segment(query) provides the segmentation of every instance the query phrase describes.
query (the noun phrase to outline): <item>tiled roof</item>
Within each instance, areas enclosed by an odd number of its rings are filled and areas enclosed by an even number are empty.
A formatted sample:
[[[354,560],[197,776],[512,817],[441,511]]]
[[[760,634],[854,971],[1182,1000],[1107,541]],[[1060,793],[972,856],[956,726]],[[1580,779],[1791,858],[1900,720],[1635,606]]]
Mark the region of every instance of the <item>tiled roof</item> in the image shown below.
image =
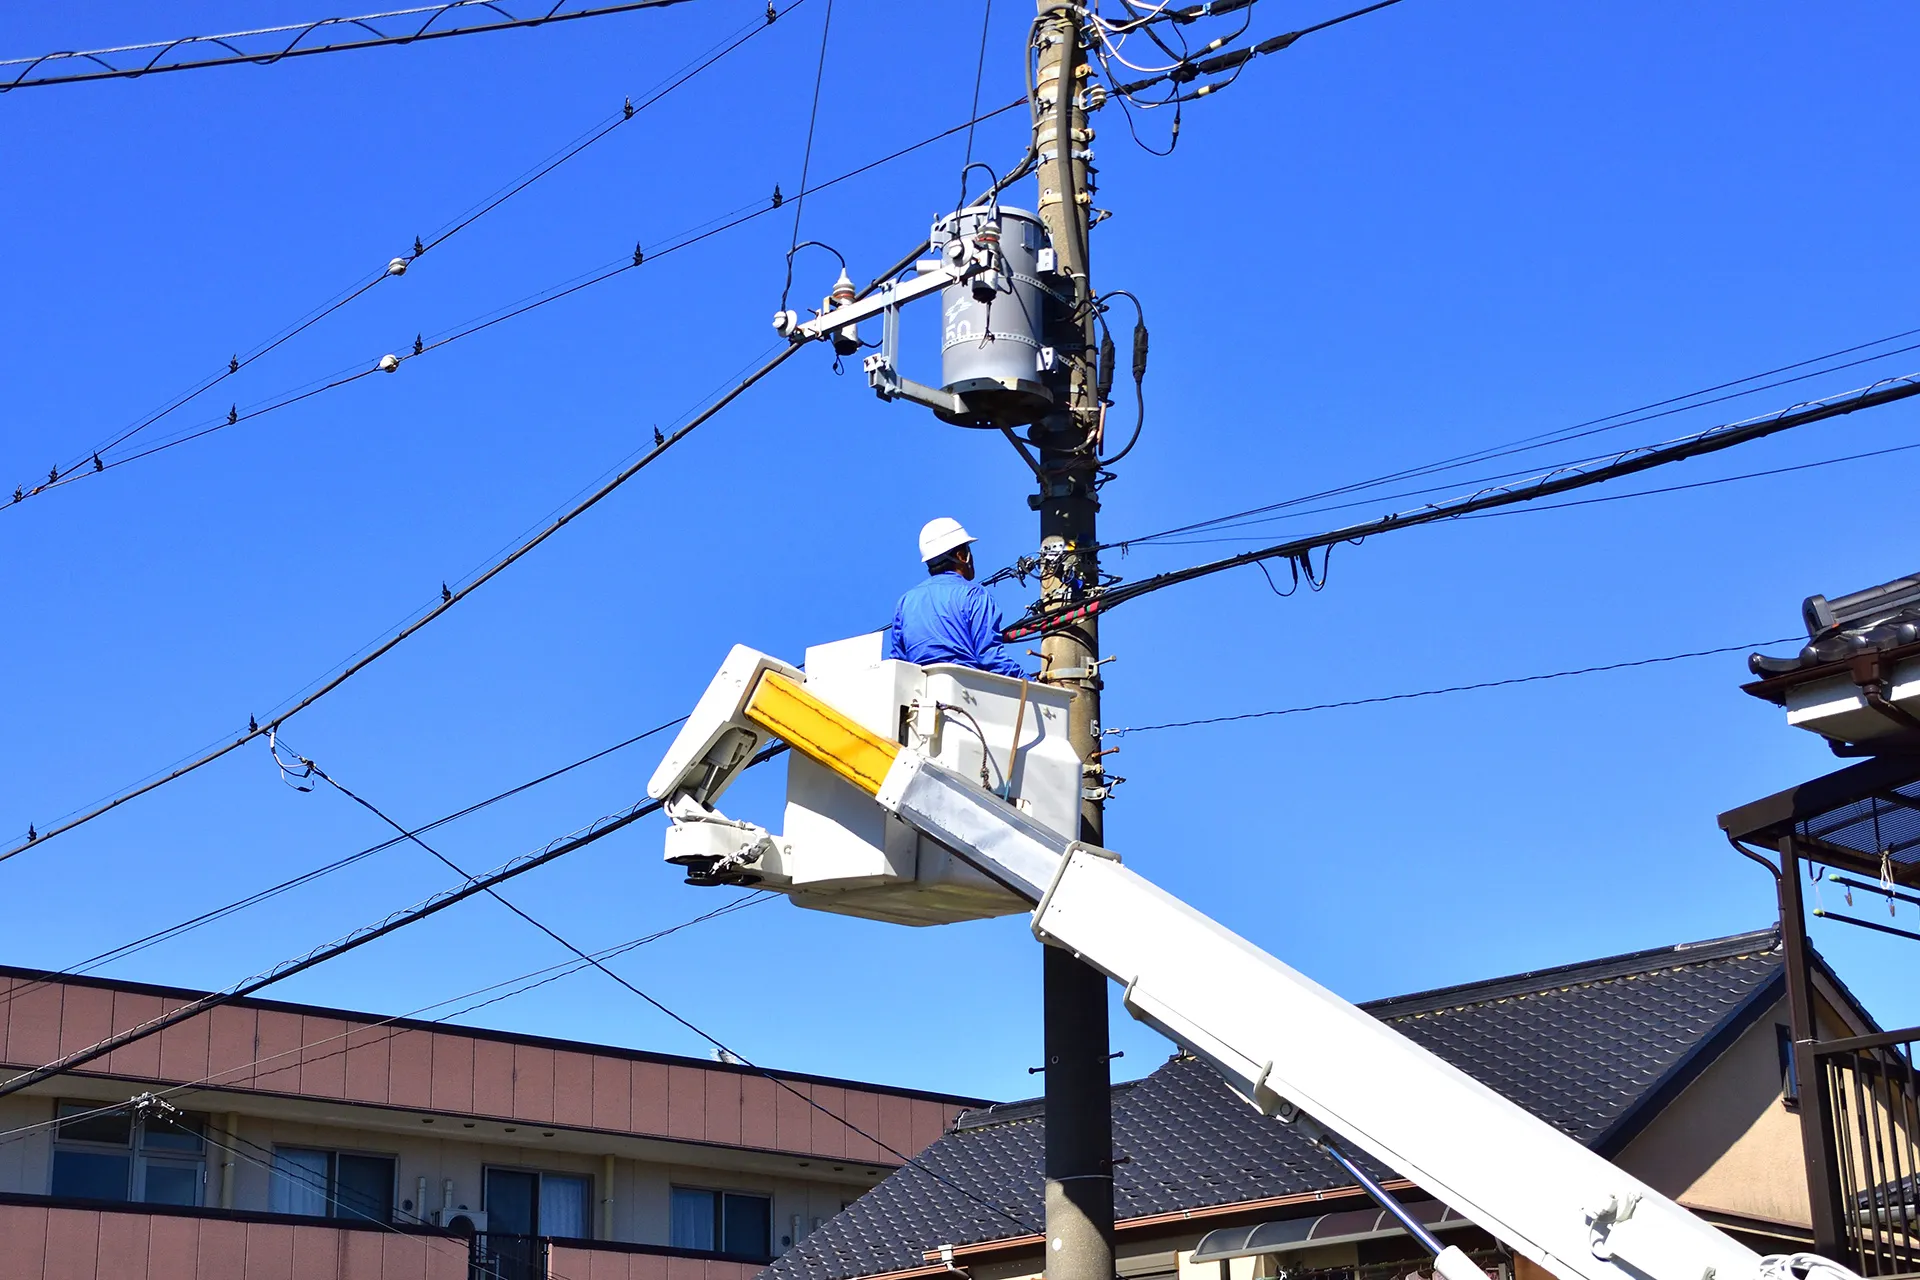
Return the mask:
[[[1666,948],[1375,1002],[1369,1011],[1575,1138],[1606,1152],[1616,1149],[1774,999],[1783,971],[1775,930]],[[774,1262],[761,1280],[843,1280],[922,1266],[924,1250],[1035,1233],[1042,1222],[1043,1105],[1036,1101],[966,1111],[942,1139]],[[1283,1124],[1255,1113],[1204,1061],[1178,1055],[1144,1079],[1115,1087],[1115,1150],[1128,1158],[1114,1170],[1117,1220],[1348,1186],[1351,1180]]]

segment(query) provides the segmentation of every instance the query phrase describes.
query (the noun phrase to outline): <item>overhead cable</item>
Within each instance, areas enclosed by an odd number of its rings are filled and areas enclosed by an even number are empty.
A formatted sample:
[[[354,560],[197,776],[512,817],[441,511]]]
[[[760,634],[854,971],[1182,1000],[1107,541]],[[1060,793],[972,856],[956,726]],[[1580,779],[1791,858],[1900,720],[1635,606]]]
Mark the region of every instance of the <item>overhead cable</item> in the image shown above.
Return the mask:
[[[619,488],[804,347],[789,344],[653,447],[521,544],[455,590],[443,588],[441,601],[360,657],[352,661],[287,709],[264,723],[250,722],[247,732],[164,773],[39,833],[30,824],[27,839],[0,852],[2,862],[44,841],[74,829],[134,799],[189,774],[252,741],[270,734],[442,615]],[[867,285],[857,296],[866,296],[912,265],[927,245],[923,242]]]
[[[170,415],[388,279],[404,276],[413,262],[486,216],[745,44],[784,13],[798,7],[806,0],[791,0],[784,11],[770,11],[679,70],[642,96],[638,104],[628,97],[621,109],[426,239],[416,237],[412,250],[252,349],[244,357],[235,353],[223,370],[79,458],[52,470],[45,483],[15,487],[14,502],[33,496],[68,479],[119,464],[101,457]]]
[[[1409,692],[1186,720],[1104,729],[1106,737],[1278,717],[1328,710],[1381,704],[1472,691],[1482,690],[1641,667],[1740,651],[1747,651],[1787,643],[1804,637],[1788,637],[1608,664]]]
[[[1829,361],[1920,334],[1918,329],[1891,335],[1623,411],[1510,441],[1289,499],[1104,544],[1108,546],[1139,546],[1196,531],[1267,522],[1258,518],[1277,512],[1309,513],[1293,510],[1309,502],[1360,492],[1398,481],[1442,473],[1478,463],[1536,450],[1722,403],[1919,350],[1918,343],[1835,364]],[[1825,367],[1770,382],[1760,380],[1817,364]],[[1741,391],[1728,390],[1752,383]]]
[[[295,1057],[301,1067],[343,1056],[350,1050],[381,1044],[406,1031],[396,1024],[416,1021],[434,1010],[459,1005],[424,1021],[441,1024],[558,981],[589,967],[580,961],[569,959],[422,1005],[411,1010],[348,1026],[344,1030],[213,1070],[206,1075],[155,1091],[163,1099],[208,1086],[219,1087],[233,1077]],[[633,939],[604,948],[595,953],[601,959],[615,958],[693,927],[776,898],[775,894],[755,890],[712,910]],[[72,1116],[28,1123],[0,1132],[0,1145],[71,1119],[103,1114],[120,1109],[117,1104],[98,1107]],[[386,1035],[375,1041],[359,1038],[386,1027]],[[338,1045],[327,1052],[309,1055],[308,1050]]]
[[[668,244],[647,253],[636,247],[633,253],[571,280],[436,336],[433,340],[418,339],[413,347],[364,362],[241,411],[237,405],[223,417],[212,419],[155,445],[118,458],[76,464],[30,489],[16,489],[13,503],[152,456],[292,406],[379,373],[396,373],[406,362],[482,332],[756,220],[781,206],[756,201]],[[856,178],[1024,104],[1018,99],[805,189],[809,195]]]
[[[489,886],[486,892],[510,912],[673,1022],[707,1042],[726,1059],[748,1067],[811,1108],[839,1122],[850,1131],[907,1164],[915,1164],[914,1158],[859,1126],[745,1056],[575,944]],[[304,756],[300,762],[323,780],[460,875],[468,875],[457,864],[413,834],[408,833],[402,824],[339,782]],[[1030,1224],[923,1166],[923,1171],[1025,1227]]]
[[[1111,609],[1124,602],[1172,586],[1232,569],[1276,559],[1298,559],[1312,551],[1381,534],[1544,498],[1733,447],[1810,424],[1920,395],[1920,374],[1909,374],[1775,413],[1715,427],[1670,443],[1627,450],[1608,463],[1590,470],[1566,469],[1551,471],[1534,480],[1437,503],[1186,568],[1100,590],[1089,597],[1033,611],[1003,633],[1010,642]]]
[[[370,846],[246,896],[95,955],[60,970],[42,972],[29,979],[16,980],[0,999],[0,1017],[13,1000],[63,977],[84,974],[257,905],[357,863],[417,835],[438,829],[684,723],[684,715],[441,817],[405,833]]]
[[[1530,504],[1467,516],[1462,519],[1481,519],[1540,511],[1551,511],[1693,490],[1815,469],[1906,452],[1920,445],[1906,445],[1850,454],[1802,463],[1719,477],[1708,480],[1555,503]],[[1441,491],[1458,486],[1438,487],[1312,508],[1245,524],[1263,523],[1367,505],[1372,501],[1389,501]],[[1203,545],[1264,540],[1272,534],[1166,538],[1148,544],[1155,547]],[[1517,475],[1539,473],[1513,472],[1469,482],[1486,488]],[[1586,458],[1562,464],[1562,468],[1581,465],[1598,459]],[[1124,547],[1135,547],[1136,543],[1120,543]]]
[[[509,0],[450,0],[443,4],[240,31],[82,51],[63,51],[33,57],[0,60],[0,94],[16,89],[151,75],[239,64],[270,65],[291,58],[412,43],[667,7],[685,0],[637,0],[572,9],[562,0],[541,8],[538,4],[511,6]],[[492,16],[481,21],[462,22],[459,15],[468,10]],[[348,33],[332,40],[324,34],[336,30]],[[41,67],[57,68],[45,74],[33,74]],[[532,10],[522,17],[513,9]]]
[[[1111,86],[1111,94],[1129,98],[1145,89],[1166,83],[1185,85],[1200,77],[1236,71],[1254,58],[1286,50],[1301,38],[1397,4],[1401,0],[1380,0],[1376,3],[1247,46],[1191,61],[1184,61],[1143,79]],[[1182,89],[1165,99],[1148,105],[1163,106],[1205,97],[1233,83],[1229,81],[1210,83],[1190,91]]]
[[[207,1011],[258,992],[268,986],[336,958],[596,842],[663,808],[662,801],[646,801],[602,818],[527,855],[522,856],[370,924],[218,992],[211,993],[0,1083],[0,1098],[83,1065]],[[759,764],[788,749],[782,742],[757,753],[748,766]]]

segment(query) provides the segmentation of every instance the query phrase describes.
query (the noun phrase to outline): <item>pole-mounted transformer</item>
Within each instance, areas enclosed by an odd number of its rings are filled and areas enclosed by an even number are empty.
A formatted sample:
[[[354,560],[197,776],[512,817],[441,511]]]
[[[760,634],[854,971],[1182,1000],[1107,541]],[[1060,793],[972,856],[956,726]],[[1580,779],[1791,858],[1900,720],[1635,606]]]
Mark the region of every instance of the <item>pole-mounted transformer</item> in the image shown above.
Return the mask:
[[[774,328],[792,341],[831,340],[843,356],[860,348],[859,323],[877,315],[884,326],[879,349],[863,362],[870,384],[882,399],[903,399],[929,407],[945,422],[972,427],[1015,427],[1036,423],[1056,406],[1047,382],[1055,367],[1055,351],[1044,342],[1051,307],[1062,297],[1056,255],[1045,227],[1036,215],[986,200],[937,219],[928,240],[936,256],[915,263],[914,277],[889,284],[863,300],[854,301],[851,289],[836,289],[807,322],[791,309],[775,314]],[[943,312],[941,384],[936,387],[903,377],[898,370],[898,314],[904,304],[938,292]]]

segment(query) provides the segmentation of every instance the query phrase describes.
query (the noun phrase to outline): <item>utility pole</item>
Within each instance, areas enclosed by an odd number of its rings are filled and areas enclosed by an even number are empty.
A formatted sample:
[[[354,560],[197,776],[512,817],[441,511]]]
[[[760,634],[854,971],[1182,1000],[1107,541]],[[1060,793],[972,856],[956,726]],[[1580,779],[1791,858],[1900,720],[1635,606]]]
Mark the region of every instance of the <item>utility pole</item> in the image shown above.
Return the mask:
[[[1041,459],[1041,491],[1030,501],[1040,515],[1042,599],[1049,604],[1073,599],[1097,583],[1096,490],[1099,415],[1088,241],[1093,178],[1085,96],[1088,72],[1076,12],[1056,0],[1041,0],[1034,145],[1038,157],[1039,215],[1049,233],[1073,306],[1056,308],[1049,340],[1057,356],[1051,384],[1056,407],[1029,431]],[[1100,973],[1062,949],[1043,948],[1046,1131],[1045,1172],[1046,1280],[1110,1280],[1114,1278],[1111,1091],[1106,981]],[[1042,639],[1043,671],[1051,681],[1075,689],[1067,732],[1085,767],[1080,837],[1091,844],[1104,843],[1097,624],[1088,616]]]

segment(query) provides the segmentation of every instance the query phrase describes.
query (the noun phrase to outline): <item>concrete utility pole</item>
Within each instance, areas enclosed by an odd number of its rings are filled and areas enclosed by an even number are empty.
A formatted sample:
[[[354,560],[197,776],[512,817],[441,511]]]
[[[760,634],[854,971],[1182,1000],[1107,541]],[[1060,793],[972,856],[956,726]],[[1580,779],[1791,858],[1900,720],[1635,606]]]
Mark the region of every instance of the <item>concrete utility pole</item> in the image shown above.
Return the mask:
[[[1092,190],[1090,138],[1083,93],[1088,73],[1076,15],[1056,0],[1040,0],[1041,32],[1036,81],[1035,146],[1039,159],[1039,215],[1052,240],[1062,273],[1070,282],[1074,307],[1057,318],[1049,338],[1058,360],[1051,384],[1057,408],[1029,431],[1041,459],[1042,491],[1031,500],[1040,514],[1043,600],[1066,601],[1098,582],[1096,542],[1097,398],[1088,237]],[[1106,984],[1102,974],[1055,947],[1043,949],[1046,1128],[1046,1280],[1114,1280],[1113,1248],[1112,1132]],[[1103,844],[1103,814],[1097,624],[1089,617],[1043,639],[1043,666],[1050,680],[1076,689],[1068,727],[1071,742],[1085,764],[1080,838]]]

